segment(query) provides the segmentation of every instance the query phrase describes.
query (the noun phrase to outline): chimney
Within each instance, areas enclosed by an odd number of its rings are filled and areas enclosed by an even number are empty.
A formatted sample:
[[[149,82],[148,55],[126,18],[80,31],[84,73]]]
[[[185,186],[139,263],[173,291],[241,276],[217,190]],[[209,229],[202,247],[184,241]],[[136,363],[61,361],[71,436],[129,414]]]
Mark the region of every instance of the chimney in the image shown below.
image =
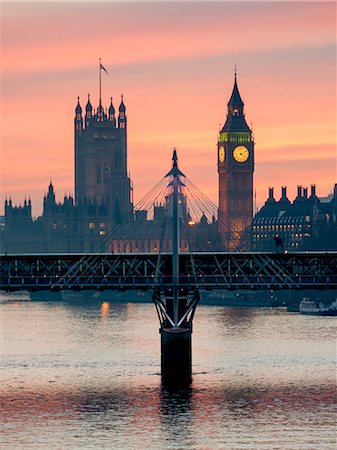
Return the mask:
[[[284,186],[280,189],[282,189],[282,198],[286,198],[287,196],[287,188],[288,187]]]
[[[285,205],[286,204],[290,204],[290,202],[288,198],[287,197],[287,188],[286,186],[282,186],[282,192],[281,190],[282,194],[281,197],[279,201],[280,202]]]
[[[302,187],[303,186],[299,185],[297,187],[297,198],[301,198],[302,196]]]
[[[306,200],[308,197],[308,188],[306,187],[304,188],[303,189],[303,196]]]
[[[315,184],[311,184],[311,197],[316,197],[316,186]]]
[[[337,182],[334,186],[334,199],[337,199]]]
[[[266,202],[264,203],[267,204],[275,204],[276,202],[276,200],[274,198],[274,189],[273,187],[269,187],[269,195]]]

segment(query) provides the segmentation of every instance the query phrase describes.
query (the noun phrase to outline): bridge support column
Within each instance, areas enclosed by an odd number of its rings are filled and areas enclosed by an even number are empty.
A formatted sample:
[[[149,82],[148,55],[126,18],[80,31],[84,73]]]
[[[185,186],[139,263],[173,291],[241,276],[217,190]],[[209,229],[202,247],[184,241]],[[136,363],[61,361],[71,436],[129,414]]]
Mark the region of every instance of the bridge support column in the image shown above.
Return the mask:
[[[161,291],[160,289],[156,289],[153,294],[153,298],[157,311],[160,323],[161,347],[161,371],[162,381],[164,385],[172,387],[186,387],[192,382],[192,323],[195,311],[200,297],[197,289],[192,290],[180,289],[179,296],[171,290]]]
[[[163,384],[182,387],[190,385],[192,378],[192,352],[191,339],[192,331],[190,327],[186,328],[162,328],[160,329],[161,339],[161,373]]]

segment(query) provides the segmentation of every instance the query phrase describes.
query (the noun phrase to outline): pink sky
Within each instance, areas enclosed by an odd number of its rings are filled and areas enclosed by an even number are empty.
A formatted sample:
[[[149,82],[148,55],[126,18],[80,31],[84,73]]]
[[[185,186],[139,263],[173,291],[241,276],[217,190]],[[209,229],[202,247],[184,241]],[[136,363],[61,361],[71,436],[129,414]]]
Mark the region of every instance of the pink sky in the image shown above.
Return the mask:
[[[110,74],[103,77],[103,95],[107,106],[111,95],[117,108],[122,92],[127,109],[129,167],[134,185],[136,202],[168,171],[173,147],[177,147],[182,170],[217,204],[216,144],[219,127],[225,120],[226,106],[233,84],[233,66],[237,64],[239,90],[245,102],[247,123],[253,123],[255,139],[255,182],[258,204],[264,204],[268,186],[274,186],[277,197],[282,185],[287,185],[290,199],[294,197],[297,184],[307,186],[316,182],[319,195],[327,196],[336,180],[336,7],[334,2],[286,3],[139,3],[1,3],[1,62],[2,68],[1,97],[1,203],[10,194],[15,203],[21,203],[26,195],[32,198],[34,215],[41,214],[43,195],[52,178],[58,199],[73,191],[73,120],[77,94],[84,106],[89,91],[93,104],[97,105],[99,56]]]

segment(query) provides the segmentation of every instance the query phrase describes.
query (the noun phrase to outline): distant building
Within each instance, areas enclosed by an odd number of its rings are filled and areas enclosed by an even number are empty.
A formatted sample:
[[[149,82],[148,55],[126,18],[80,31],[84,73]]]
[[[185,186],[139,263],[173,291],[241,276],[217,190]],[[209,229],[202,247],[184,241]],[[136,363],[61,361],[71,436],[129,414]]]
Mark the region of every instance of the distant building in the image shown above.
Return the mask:
[[[76,206],[86,201],[99,205],[104,205],[106,212],[116,223],[131,220],[133,208],[131,197],[131,186],[130,179],[127,174],[127,123],[126,110],[122,96],[119,108],[118,119],[116,119],[112,99],[108,110],[104,110],[100,98],[97,110],[93,110],[89,95],[83,118],[79,98],[75,112],[74,126],[75,140],[75,200]]]
[[[71,196],[65,196],[62,202],[57,202],[53,185],[51,181],[44,197],[42,215],[36,219],[32,219],[32,207],[30,199],[24,201],[23,205],[13,205],[11,198],[5,200],[5,210],[0,231],[0,253],[23,253],[142,252],[170,251],[172,244],[169,233],[171,228],[172,204],[170,195],[166,196],[163,204],[153,205],[153,217],[149,218],[146,210],[133,210],[131,181],[127,174],[127,125],[126,108],[122,97],[117,120],[111,98],[109,109],[104,109],[100,98],[97,110],[93,109],[89,97],[83,116],[79,98],[75,110],[74,129],[75,177],[75,199]],[[179,214],[181,225],[181,251],[213,249],[219,249],[220,242],[217,223],[214,217],[210,224],[203,213],[198,224],[196,218],[192,219],[187,208],[186,198],[182,195],[179,201]]]
[[[290,251],[301,250],[337,250],[337,184],[335,184],[333,194],[326,198],[319,198],[316,194],[316,185],[311,185],[310,196],[307,187],[297,186],[297,195],[292,203],[287,197],[287,191],[286,187],[282,187],[282,193],[279,200],[274,199],[274,189],[269,187],[269,195],[264,205],[261,209],[255,216],[252,222],[252,251],[275,251],[277,246],[277,250],[286,250]]]
[[[23,205],[14,206],[11,199],[5,201],[4,224],[0,242],[0,251],[5,252],[25,253],[36,252],[82,252],[105,251],[109,248],[104,238],[114,225],[133,221],[133,211],[131,181],[127,174],[127,124],[126,109],[122,96],[117,120],[111,98],[109,110],[104,109],[100,98],[97,110],[93,110],[89,96],[84,118],[79,98],[75,109],[74,127],[75,173],[75,200],[70,196],[65,196],[62,202],[56,203],[54,188],[51,182],[44,198],[42,216],[32,220],[31,200],[25,200]]]
[[[245,119],[244,108],[244,104],[242,100],[238,89],[236,73],[235,74],[234,87],[229,101],[227,105],[227,116],[226,121],[220,133],[218,143],[218,163],[219,185],[219,226],[222,236],[224,245],[228,250],[249,249],[249,232],[253,215],[253,183],[254,161],[254,142],[252,132]]]

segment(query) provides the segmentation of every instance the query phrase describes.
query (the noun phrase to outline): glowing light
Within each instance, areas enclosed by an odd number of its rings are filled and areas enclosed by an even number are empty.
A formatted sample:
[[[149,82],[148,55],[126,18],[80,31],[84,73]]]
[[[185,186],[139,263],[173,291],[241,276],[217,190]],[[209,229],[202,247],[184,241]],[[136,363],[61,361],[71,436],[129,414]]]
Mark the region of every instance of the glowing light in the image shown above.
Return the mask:
[[[103,302],[101,305],[101,316],[102,320],[106,320],[108,318],[109,308],[110,306],[108,302]]]

